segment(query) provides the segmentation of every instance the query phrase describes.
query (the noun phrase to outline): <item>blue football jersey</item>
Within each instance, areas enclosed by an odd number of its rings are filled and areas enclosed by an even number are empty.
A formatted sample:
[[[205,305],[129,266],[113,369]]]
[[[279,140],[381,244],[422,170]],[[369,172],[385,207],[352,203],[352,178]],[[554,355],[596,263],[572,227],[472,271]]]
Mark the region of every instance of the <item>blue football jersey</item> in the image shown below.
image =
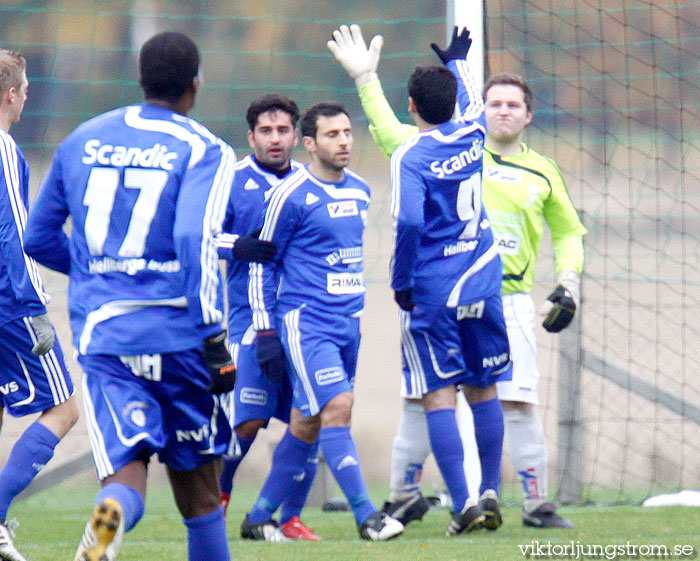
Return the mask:
[[[29,218],[25,241],[26,251],[47,266],[70,274],[69,307],[74,343],[81,354],[133,355],[173,352],[201,347],[203,338],[220,330],[223,317],[222,291],[215,237],[220,231],[234,173],[235,155],[230,147],[193,120],[158,105],[138,104],[111,111],[83,123],[59,145]],[[62,228],[69,214],[73,222],[69,240]]]
[[[28,192],[29,170],[26,160],[20,149],[9,134],[0,129],[0,324],[22,317],[38,315],[46,312],[45,305],[49,301],[49,297],[44,290],[38,267],[35,261],[25,253],[23,245],[28,213]]]
[[[336,184],[323,182],[311,174],[307,167],[302,167],[276,188],[267,204],[260,239],[272,241],[277,245],[277,255],[274,261],[265,265],[254,263],[250,265],[249,297],[253,313],[253,323],[256,331],[275,328],[275,312],[282,313],[304,305],[343,315],[359,314],[364,306],[363,253],[363,236],[370,199],[369,187],[363,179],[346,169],[343,181]],[[279,290],[276,280],[279,274]]]
[[[392,263],[392,288],[396,291],[412,287],[414,301],[454,307],[476,301],[500,292],[501,276],[501,263],[483,204],[481,191],[482,153],[485,135],[485,124],[481,94],[469,76],[465,60],[449,61],[448,66],[457,78],[459,115],[456,119],[415,135],[396,149],[391,159],[392,205],[395,233],[395,248]]]
[[[227,278],[229,313],[228,312],[229,334],[232,341],[240,341],[252,322],[252,315],[248,298],[249,262],[238,260],[233,255],[232,249],[237,237],[249,234],[262,226],[264,204],[278,185],[303,165],[292,159],[289,172],[282,178],[262,168],[251,153],[236,163],[235,174],[227,207],[223,228],[223,233],[216,237],[220,257],[227,260]]]

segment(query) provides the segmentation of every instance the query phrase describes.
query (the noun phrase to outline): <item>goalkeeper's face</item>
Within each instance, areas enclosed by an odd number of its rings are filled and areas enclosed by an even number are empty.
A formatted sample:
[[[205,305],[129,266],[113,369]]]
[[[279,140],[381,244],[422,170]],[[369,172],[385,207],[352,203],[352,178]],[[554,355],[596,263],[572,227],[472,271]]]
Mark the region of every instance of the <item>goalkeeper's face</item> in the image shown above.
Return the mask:
[[[526,106],[524,93],[518,86],[510,84],[495,84],[488,89],[485,100],[485,113],[487,124],[488,136],[500,143],[518,140],[526,126],[532,121],[532,114]]]
[[[254,131],[248,131],[248,138],[249,144],[259,162],[274,169],[282,169],[288,167],[293,148],[297,145],[298,139],[297,131],[292,121],[292,117],[284,111],[275,110],[262,113],[258,116]]]

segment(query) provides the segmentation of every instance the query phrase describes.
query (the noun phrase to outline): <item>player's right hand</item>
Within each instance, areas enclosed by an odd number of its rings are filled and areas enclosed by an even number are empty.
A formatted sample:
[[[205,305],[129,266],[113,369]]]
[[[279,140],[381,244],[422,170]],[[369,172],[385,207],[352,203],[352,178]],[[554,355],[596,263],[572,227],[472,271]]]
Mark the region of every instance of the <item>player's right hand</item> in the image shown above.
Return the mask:
[[[211,381],[207,388],[207,390],[214,394],[220,394],[229,392],[234,389],[236,378],[236,368],[229,353],[226,343],[227,335],[225,330],[204,340],[203,357],[205,365],[211,376]]]
[[[54,345],[55,339],[54,330],[50,320],[47,314],[43,314],[31,317],[31,323],[34,329],[37,340],[32,349],[32,353],[38,356],[43,355],[50,351]]]
[[[410,312],[415,309],[415,304],[412,299],[412,288],[409,288],[401,290],[394,290],[394,298],[395,300],[402,310]]]
[[[377,77],[377,71],[383,40],[381,34],[373,37],[368,48],[362,35],[360,27],[356,24],[349,26],[341,25],[339,29],[333,31],[333,40],[327,42],[328,48],[350,77],[354,79],[357,87],[359,88]]]
[[[257,331],[256,342],[256,359],[264,375],[274,384],[280,384],[286,376],[284,350],[277,331],[275,330]]]
[[[236,259],[261,263],[268,263],[274,259],[277,250],[274,242],[259,239],[260,230],[259,229],[246,236],[241,236],[234,242],[233,249],[233,254]]]
[[[469,30],[465,28],[460,32],[458,26],[455,25],[451,41],[447,48],[443,51],[436,43],[431,43],[431,47],[445,65],[451,60],[465,60],[472,43]]]

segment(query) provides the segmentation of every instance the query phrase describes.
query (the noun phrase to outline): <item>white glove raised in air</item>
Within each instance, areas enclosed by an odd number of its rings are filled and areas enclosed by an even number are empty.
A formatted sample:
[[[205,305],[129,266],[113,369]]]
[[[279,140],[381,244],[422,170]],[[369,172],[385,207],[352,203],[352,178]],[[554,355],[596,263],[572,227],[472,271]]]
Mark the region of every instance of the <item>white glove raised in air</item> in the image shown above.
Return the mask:
[[[50,320],[47,314],[43,314],[31,317],[31,322],[35,332],[37,340],[32,349],[32,353],[38,356],[43,355],[50,351],[54,344],[54,330]]]
[[[373,37],[368,48],[362,35],[360,27],[356,24],[349,26],[341,25],[339,29],[333,31],[333,40],[327,42],[327,46],[334,56],[351,78],[355,80],[356,87],[359,88],[377,78],[377,71],[383,40],[381,34]]]
[[[558,276],[555,291],[548,297],[539,310],[539,314],[544,317],[543,326],[547,331],[555,333],[559,332],[569,325],[576,311],[580,304],[580,274],[574,271],[562,271]]]

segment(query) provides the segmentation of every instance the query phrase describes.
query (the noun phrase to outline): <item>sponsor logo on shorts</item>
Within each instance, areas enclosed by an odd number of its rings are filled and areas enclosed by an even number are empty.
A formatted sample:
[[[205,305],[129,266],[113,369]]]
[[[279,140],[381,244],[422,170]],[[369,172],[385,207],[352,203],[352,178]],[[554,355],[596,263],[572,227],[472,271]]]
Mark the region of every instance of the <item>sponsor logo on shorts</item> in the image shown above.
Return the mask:
[[[327,204],[328,211],[331,218],[337,218],[354,216],[359,214],[357,203],[354,199],[349,201],[333,202]]]
[[[198,442],[202,442],[210,437],[210,429],[208,424],[205,424],[195,430],[193,429],[176,429],[176,438],[178,442],[188,442],[193,441]]]
[[[483,300],[481,301],[462,306],[458,306],[457,311],[457,319],[458,321],[463,319],[472,318],[478,319],[483,317],[484,310],[485,306],[485,302]]]
[[[322,386],[331,384],[343,381],[345,379],[345,375],[343,371],[340,367],[333,367],[316,371],[314,375],[317,384]]]
[[[502,365],[509,361],[509,353],[506,352],[501,354],[489,357],[484,357],[482,363],[482,367],[485,368],[494,367]]]
[[[150,406],[146,403],[141,401],[131,401],[125,406],[122,414],[124,418],[130,419],[132,423],[139,427],[145,427],[147,419],[145,410]]]
[[[331,273],[327,274],[327,289],[328,293],[337,295],[346,294],[357,294],[364,293],[365,289],[362,272],[356,272],[352,273],[348,272],[346,273]]]
[[[263,406],[267,405],[268,401],[268,393],[267,391],[255,388],[245,387],[241,389],[240,396],[240,402],[246,404],[252,405]]]
[[[11,382],[1,385],[0,386],[0,392],[4,395],[9,395],[9,394],[14,392],[19,391],[19,386],[16,381],[11,381]]]

